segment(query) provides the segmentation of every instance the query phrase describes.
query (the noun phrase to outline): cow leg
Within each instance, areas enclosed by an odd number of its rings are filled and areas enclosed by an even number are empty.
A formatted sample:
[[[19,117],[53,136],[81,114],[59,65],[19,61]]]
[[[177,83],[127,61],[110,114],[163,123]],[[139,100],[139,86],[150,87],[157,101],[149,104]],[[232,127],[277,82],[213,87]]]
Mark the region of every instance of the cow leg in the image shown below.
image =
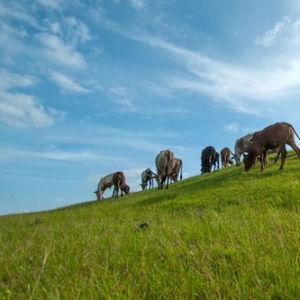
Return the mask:
[[[264,151],[260,154],[261,170],[261,171],[265,171],[264,170],[266,166],[266,162],[267,152],[266,150]]]
[[[264,152],[260,153],[260,159],[261,167],[261,171],[264,171],[265,166],[264,164],[264,160],[263,156],[264,158],[264,153],[262,153]]]
[[[117,184],[114,185],[114,188],[113,197],[118,197],[119,193],[120,185],[120,181],[118,181]]]
[[[274,162],[275,164],[278,160],[280,154],[280,150],[278,150],[276,158],[275,158]]]
[[[236,165],[237,167],[241,165],[240,160],[240,154],[239,153],[235,153],[235,157]]]
[[[158,175],[157,179],[158,189],[162,189],[162,175]]]
[[[113,194],[112,192],[112,197],[115,197],[116,191],[116,185],[114,185]]]
[[[284,146],[280,148],[281,150],[280,149],[281,155],[281,164],[279,170],[282,170],[284,166],[286,157],[287,155],[287,151],[285,147],[286,146]]]
[[[300,150],[297,146],[294,141],[289,141],[291,142],[287,143],[290,147],[291,145],[291,147],[296,153],[299,159],[300,159]]]

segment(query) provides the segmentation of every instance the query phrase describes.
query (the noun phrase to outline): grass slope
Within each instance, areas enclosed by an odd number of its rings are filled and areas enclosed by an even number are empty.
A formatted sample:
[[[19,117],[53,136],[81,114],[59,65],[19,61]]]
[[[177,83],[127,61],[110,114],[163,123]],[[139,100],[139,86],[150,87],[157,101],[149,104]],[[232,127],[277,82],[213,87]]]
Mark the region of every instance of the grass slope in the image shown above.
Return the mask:
[[[273,165],[270,161],[265,172],[260,172],[258,165],[246,174],[243,169],[233,166],[200,176],[193,177],[171,185],[168,190],[153,190],[135,193],[121,198],[90,202],[45,212],[4,216],[0,217],[0,299],[300,299],[300,208],[299,189],[300,164],[293,152],[289,152],[284,171],[278,171],[279,164]],[[140,224],[148,224],[141,229]]]

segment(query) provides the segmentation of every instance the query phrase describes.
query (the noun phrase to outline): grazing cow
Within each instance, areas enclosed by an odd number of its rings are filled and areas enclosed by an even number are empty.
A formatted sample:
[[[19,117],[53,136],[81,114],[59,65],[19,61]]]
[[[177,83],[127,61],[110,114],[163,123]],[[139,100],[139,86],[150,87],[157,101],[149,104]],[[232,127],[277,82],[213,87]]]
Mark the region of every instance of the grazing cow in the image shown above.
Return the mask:
[[[162,190],[164,182],[167,181],[166,186],[166,188],[168,188],[169,180],[171,177],[172,173],[171,173],[174,167],[175,163],[174,154],[172,151],[168,150],[162,150],[157,156],[155,160],[155,162],[157,170],[157,175],[156,179],[158,184],[158,188]]]
[[[215,153],[212,160],[212,166],[214,167],[214,171],[217,169],[215,168],[219,169],[219,163],[220,153],[216,152]]]
[[[281,152],[280,153],[280,149],[276,148],[277,149],[270,149],[266,151],[263,155],[264,156],[265,156],[264,164],[266,165],[268,163],[267,159],[267,155],[277,153],[277,155],[274,160],[273,163],[275,163],[277,162]],[[258,155],[253,164],[253,167],[257,161],[260,163],[262,163],[262,161],[264,158],[260,155]],[[244,152],[243,158],[243,162],[245,165],[245,162],[248,158],[248,154],[245,154]]]
[[[234,155],[228,147],[223,148],[220,152],[221,156],[221,161],[222,167],[226,167],[229,163],[231,166],[233,163],[233,162],[230,156],[233,155]]]
[[[119,171],[120,172],[115,172],[113,175],[113,180],[114,188],[113,195],[114,197],[118,197],[119,193],[119,190],[121,190],[121,196],[123,196],[123,191],[125,194],[129,194],[130,188],[126,183],[126,181],[124,173]]]
[[[178,180],[179,172],[180,174],[180,180],[182,180],[182,168],[183,164],[181,159],[177,158],[175,158],[175,164],[171,172],[171,179],[175,182],[179,181]]]
[[[127,194],[129,193],[129,187],[126,183],[125,181],[125,177],[123,172],[116,172],[105,176],[101,178],[100,179],[97,190],[94,192],[97,196],[97,200],[99,200],[103,199],[103,195],[106,189],[109,188],[114,185],[113,197],[114,196],[118,196],[119,190],[120,189]]]
[[[217,164],[219,170],[219,153],[217,153],[214,147],[210,146],[209,146],[202,150],[201,157],[201,166],[202,166],[201,170],[201,174],[206,173],[210,173],[213,165],[214,165],[214,171],[216,167],[215,164]]]
[[[142,181],[141,185],[142,189],[143,190],[147,189],[148,181],[149,183],[149,188],[153,187],[153,178],[156,178],[157,175],[149,168],[148,168],[142,172],[141,175],[141,181]]]
[[[257,156],[261,154],[261,171],[263,171],[265,167],[266,163],[266,157],[268,149],[274,149],[279,148],[279,152],[281,153],[281,164],[279,170],[283,169],[285,161],[287,155],[286,144],[290,146],[296,153],[300,160],[300,150],[297,146],[294,139],[294,132],[299,140],[300,138],[297,133],[291,124],[284,122],[280,122],[269,126],[260,131],[255,132],[252,143],[252,146],[245,160],[245,171],[248,171],[254,163]]]
[[[236,166],[240,166],[241,165],[240,158],[242,154],[243,156],[246,151],[248,153],[251,148],[252,144],[253,138],[254,133],[250,133],[243,137],[237,140],[236,139],[235,148],[235,152],[234,157],[236,162]]]

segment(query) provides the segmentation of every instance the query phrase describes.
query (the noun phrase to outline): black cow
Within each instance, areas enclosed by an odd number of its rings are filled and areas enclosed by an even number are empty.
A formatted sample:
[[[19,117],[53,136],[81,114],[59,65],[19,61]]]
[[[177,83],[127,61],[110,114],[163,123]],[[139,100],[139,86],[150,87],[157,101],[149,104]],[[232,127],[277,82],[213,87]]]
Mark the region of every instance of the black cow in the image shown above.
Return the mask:
[[[212,166],[214,166],[214,171],[216,168],[216,164],[218,169],[219,169],[219,154],[215,149],[213,146],[209,146],[202,150],[201,157],[201,166],[202,166],[201,170],[201,174],[208,173],[210,173],[212,169]]]

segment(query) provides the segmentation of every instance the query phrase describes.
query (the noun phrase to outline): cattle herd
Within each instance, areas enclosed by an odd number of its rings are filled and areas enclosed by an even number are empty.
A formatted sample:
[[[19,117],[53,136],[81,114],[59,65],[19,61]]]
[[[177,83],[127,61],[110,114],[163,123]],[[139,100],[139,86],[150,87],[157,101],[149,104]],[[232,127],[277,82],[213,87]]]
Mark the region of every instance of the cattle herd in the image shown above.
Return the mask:
[[[252,133],[246,135],[237,140],[235,144],[235,154],[227,147],[223,148],[219,154],[213,146],[209,146],[203,149],[201,153],[201,174],[209,173],[214,169],[219,168],[219,160],[221,155],[221,165],[223,168],[234,163],[233,160],[234,158],[237,166],[241,166],[241,156],[243,156],[244,167],[246,172],[255,164],[256,160],[259,160],[261,164],[261,171],[265,170],[267,154],[276,152],[277,156],[274,162],[276,162],[281,154],[281,164],[279,170],[283,169],[285,161],[287,155],[286,144],[290,146],[296,153],[300,160],[300,150],[297,146],[294,139],[294,133],[299,140],[300,138],[292,125],[285,122],[280,122],[268,126],[262,130]],[[162,189],[164,185],[168,188],[169,183],[173,181],[175,182],[182,179],[182,170],[183,164],[181,158],[175,158],[173,152],[167,149],[160,152],[155,158],[156,174],[149,168],[142,172],[141,177],[141,184],[142,190],[153,187],[153,179],[157,181],[158,188]],[[98,201],[103,199],[103,194],[106,189],[114,185],[113,197],[118,197],[120,189],[122,194],[129,194],[130,188],[126,183],[124,172],[119,171],[100,178],[96,192]]]

